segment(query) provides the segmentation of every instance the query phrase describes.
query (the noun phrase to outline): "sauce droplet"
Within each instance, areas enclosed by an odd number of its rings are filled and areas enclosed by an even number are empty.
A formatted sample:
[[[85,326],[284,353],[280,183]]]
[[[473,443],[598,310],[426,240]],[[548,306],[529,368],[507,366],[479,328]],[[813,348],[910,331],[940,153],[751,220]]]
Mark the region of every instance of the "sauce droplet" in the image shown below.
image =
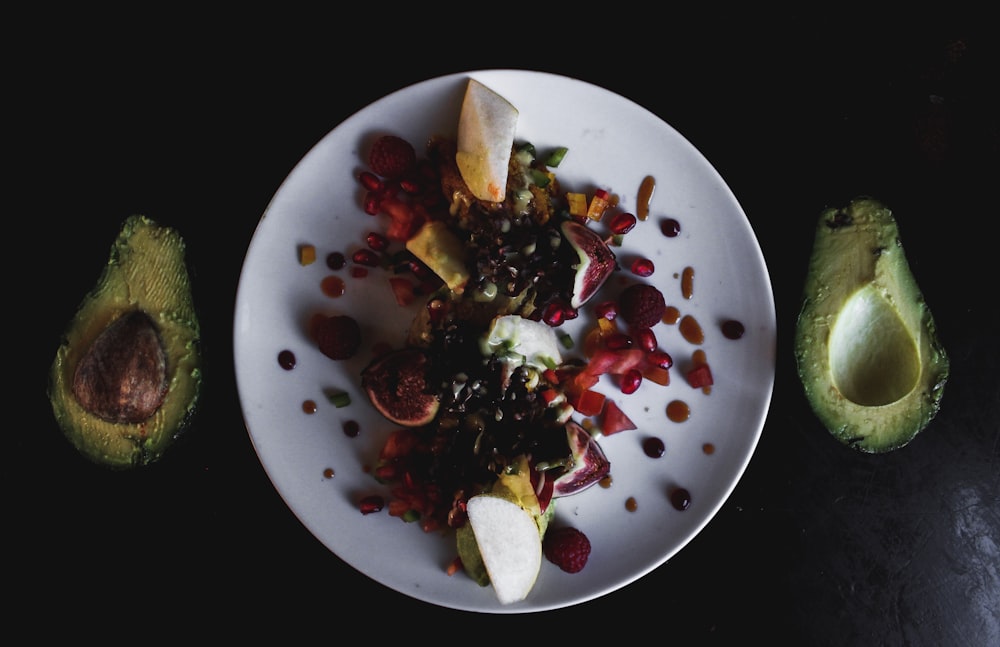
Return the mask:
[[[681,278],[681,286],[682,296],[686,299],[691,299],[693,295],[693,291],[694,269],[689,266],[684,268]]]
[[[311,400],[305,400],[302,404],[302,410],[307,414],[312,414],[316,413],[317,409],[317,405],[315,401]]]
[[[663,220],[662,219],[660,227],[663,235],[670,238],[675,237],[680,234],[680,222],[673,218],[667,218]]]
[[[672,506],[676,509],[681,511],[685,510],[690,506],[691,500],[690,492],[686,489],[681,487],[676,487],[671,491],[669,496]]]
[[[342,252],[336,251],[327,255],[326,262],[327,267],[333,270],[341,270],[346,264],[346,257]]]
[[[653,436],[645,438],[642,444],[644,453],[651,458],[661,458],[665,452],[665,446],[662,440]]]
[[[741,321],[729,319],[723,322],[721,326],[721,330],[724,336],[728,339],[736,340],[741,338],[745,332],[745,328]]]
[[[323,474],[324,478],[330,479],[334,477],[335,474],[333,468],[329,468],[324,469]]]
[[[613,482],[613,478],[609,475],[601,479],[599,482],[600,487],[607,489],[610,488]]]
[[[296,357],[292,351],[286,349],[281,351],[280,351],[277,358],[279,366],[285,370],[290,370],[294,368],[296,364]]]
[[[702,446],[702,450],[704,454],[708,455],[712,455],[715,451],[715,447],[713,443],[704,443]]]
[[[683,422],[689,419],[690,415],[690,410],[689,406],[686,402],[679,400],[674,400],[669,402],[666,409],[668,419],[677,423]]]
[[[351,437],[357,437],[360,432],[360,427],[358,422],[353,420],[348,420],[343,423],[342,429],[346,436]]]
[[[342,296],[345,292],[346,288],[345,282],[341,278],[334,276],[326,276],[321,282],[321,289],[324,294],[329,297],[334,298]]]
[[[663,323],[670,325],[676,324],[679,319],[680,315],[679,309],[673,306],[667,306],[661,319]]]
[[[646,220],[649,214],[649,207],[655,187],[655,179],[651,176],[646,176],[640,184],[637,200],[637,211],[636,216],[641,221]]]
[[[629,512],[633,512],[637,510],[637,502],[635,498],[630,496],[626,500],[625,507]]]
[[[679,329],[683,338],[689,343],[696,345],[701,345],[704,341],[704,333],[699,323],[693,315],[684,315],[680,321]]]

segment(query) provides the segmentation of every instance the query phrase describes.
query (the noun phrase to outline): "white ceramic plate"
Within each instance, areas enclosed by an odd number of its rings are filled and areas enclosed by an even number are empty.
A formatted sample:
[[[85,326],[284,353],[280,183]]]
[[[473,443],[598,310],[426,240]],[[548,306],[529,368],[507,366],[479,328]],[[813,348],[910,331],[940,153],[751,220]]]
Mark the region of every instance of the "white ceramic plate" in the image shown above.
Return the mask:
[[[295,167],[268,205],[249,246],[239,283],[234,324],[235,369],[242,409],[253,445],[271,481],[297,518],[339,558],[386,586],[423,601],[457,609],[499,613],[535,612],[572,605],[613,592],[655,569],[681,550],[715,515],[742,476],[760,436],[773,389],[776,334],[775,308],[768,274],[757,240],[739,203],[715,169],[686,139],[648,110],[604,89],[560,75],[491,69],[436,78],[394,92],[353,115],[324,137]],[[608,381],[599,387],[623,407],[639,428],[600,439],[612,465],[613,484],[559,500],[556,517],[585,531],[593,551],[583,572],[568,575],[546,561],[526,602],[499,606],[491,587],[479,587],[462,574],[450,576],[444,572],[455,556],[454,541],[383,513],[362,515],[357,502],[366,494],[387,493],[364,468],[371,465],[392,426],[375,412],[360,389],[359,374],[379,341],[400,345],[413,312],[398,308],[380,269],[363,279],[351,278],[348,269],[332,272],[323,261],[328,252],[360,249],[369,230],[385,231],[385,220],[364,214],[357,177],[367,146],[378,133],[395,133],[420,146],[431,134],[454,134],[467,79],[476,78],[507,98],[520,110],[517,139],[531,141],[538,149],[565,144],[570,152],[556,171],[564,190],[603,188],[618,196],[622,208],[635,212],[640,183],[648,175],[656,179],[648,219],[638,224],[618,251],[623,270],[608,282],[640,279],[659,285],[669,304],[696,318],[705,330],[704,344],[695,347],[682,339],[677,325],[658,324],[655,333],[676,362],[669,387],[644,382],[637,393],[625,397]],[[305,332],[309,316],[315,312],[352,314],[364,327],[363,350],[351,361],[335,362],[320,354]],[[709,395],[688,386],[682,375],[696,347],[705,352],[716,382]],[[638,254],[654,260],[656,271],[646,280],[629,275],[627,263]],[[669,422],[664,409],[675,398],[689,404],[692,413],[686,423]],[[325,296],[319,284],[329,274],[344,278],[347,291],[338,299]],[[644,455],[641,442],[650,435],[663,439],[667,452],[657,460]],[[719,332],[722,320],[741,320],[747,332],[740,340],[728,340]],[[670,505],[669,491],[679,485],[692,493],[690,506],[681,512]],[[693,297],[683,299],[679,276],[687,266],[695,270]],[[305,242],[317,246],[317,262],[300,266],[296,248]],[[678,237],[664,237],[658,223],[665,217],[677,218],[683,229]],[[338,409],[325,399],[327,390],[346,390],[353,404]],[[588,310],[563,328],[577,336],[593,319]],[[284,348],[296,353],[294,370],[280,368],[277,357]],[[361,434],[351,438],[341,430],[347,419],[360,423]],[[315,400],[319,410],[307,415],[301,406],[305,400]],[[638,505],[632,512],[625,505],[631,496]]]

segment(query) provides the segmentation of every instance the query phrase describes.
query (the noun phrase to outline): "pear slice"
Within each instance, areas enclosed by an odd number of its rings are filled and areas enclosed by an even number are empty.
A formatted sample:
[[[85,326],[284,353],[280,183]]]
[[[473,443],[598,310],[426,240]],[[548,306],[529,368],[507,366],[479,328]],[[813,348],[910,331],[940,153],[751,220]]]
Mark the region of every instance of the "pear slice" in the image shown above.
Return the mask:
[[[476,199],[500,203],[505,199],[509,163],[519,114],[517,109],[503,97],[477,80],[469,79],[459,118],[457,138],[456,163],[463,179]]]
[[[541,566],[542,544],[539,528],[530,512],[511,500],[487,494],[472,496],[467,503],[468,521],[472,528],[481,557],[499,602],[505,605],[524,600],[533,587]]]

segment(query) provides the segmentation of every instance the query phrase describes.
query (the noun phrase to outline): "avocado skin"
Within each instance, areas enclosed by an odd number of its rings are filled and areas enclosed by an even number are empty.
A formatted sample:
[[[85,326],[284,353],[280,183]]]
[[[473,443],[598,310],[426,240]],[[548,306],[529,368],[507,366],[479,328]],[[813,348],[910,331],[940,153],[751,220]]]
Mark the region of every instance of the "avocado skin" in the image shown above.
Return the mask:
[[[96,464],[123,471],[158,461],[173,441],[189,428],[196,410],[202,382],[200,341],[201,337],[185,255],[185,243],[177,231],[160,225],[146,216],[134,215],[127,218],[111,248],[109,259],[93,289],[85,296],[61,338],[49,375],[48,392],[54,415],[63,433],[82,455]],[[167,390],[162,404],[148,419],[135,423],[111,422],[84,409],[73,393],[73,381],[77,366],[97,337],[117,318],[138,310],[148,315],[159,331],[165,349]]]
[[[892,211],[875,198],[861,195],[843,207],[823,209],[818,222],[795,332],[795,352],[798,373],[811,408],[830,433],[844,444],[866,453],[884,453],[905,446],[932,421],[939,409],[950,370],[949,359],[939,339],[933,317],[909,267]]]

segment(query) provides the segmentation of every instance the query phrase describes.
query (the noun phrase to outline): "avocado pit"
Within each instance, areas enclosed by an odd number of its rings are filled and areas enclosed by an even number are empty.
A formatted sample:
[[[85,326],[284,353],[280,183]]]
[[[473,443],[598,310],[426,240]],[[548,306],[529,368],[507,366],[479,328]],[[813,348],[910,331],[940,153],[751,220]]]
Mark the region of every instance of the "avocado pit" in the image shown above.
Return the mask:
[[[136,424],[150,418],[163,404],[167,391],[166,353],[160,333],[148,315],[140,310],[134,310],[119,317],[97,336],[80,361],[74,373],[72,391],[79,404],[90,413],[112,423]]]

